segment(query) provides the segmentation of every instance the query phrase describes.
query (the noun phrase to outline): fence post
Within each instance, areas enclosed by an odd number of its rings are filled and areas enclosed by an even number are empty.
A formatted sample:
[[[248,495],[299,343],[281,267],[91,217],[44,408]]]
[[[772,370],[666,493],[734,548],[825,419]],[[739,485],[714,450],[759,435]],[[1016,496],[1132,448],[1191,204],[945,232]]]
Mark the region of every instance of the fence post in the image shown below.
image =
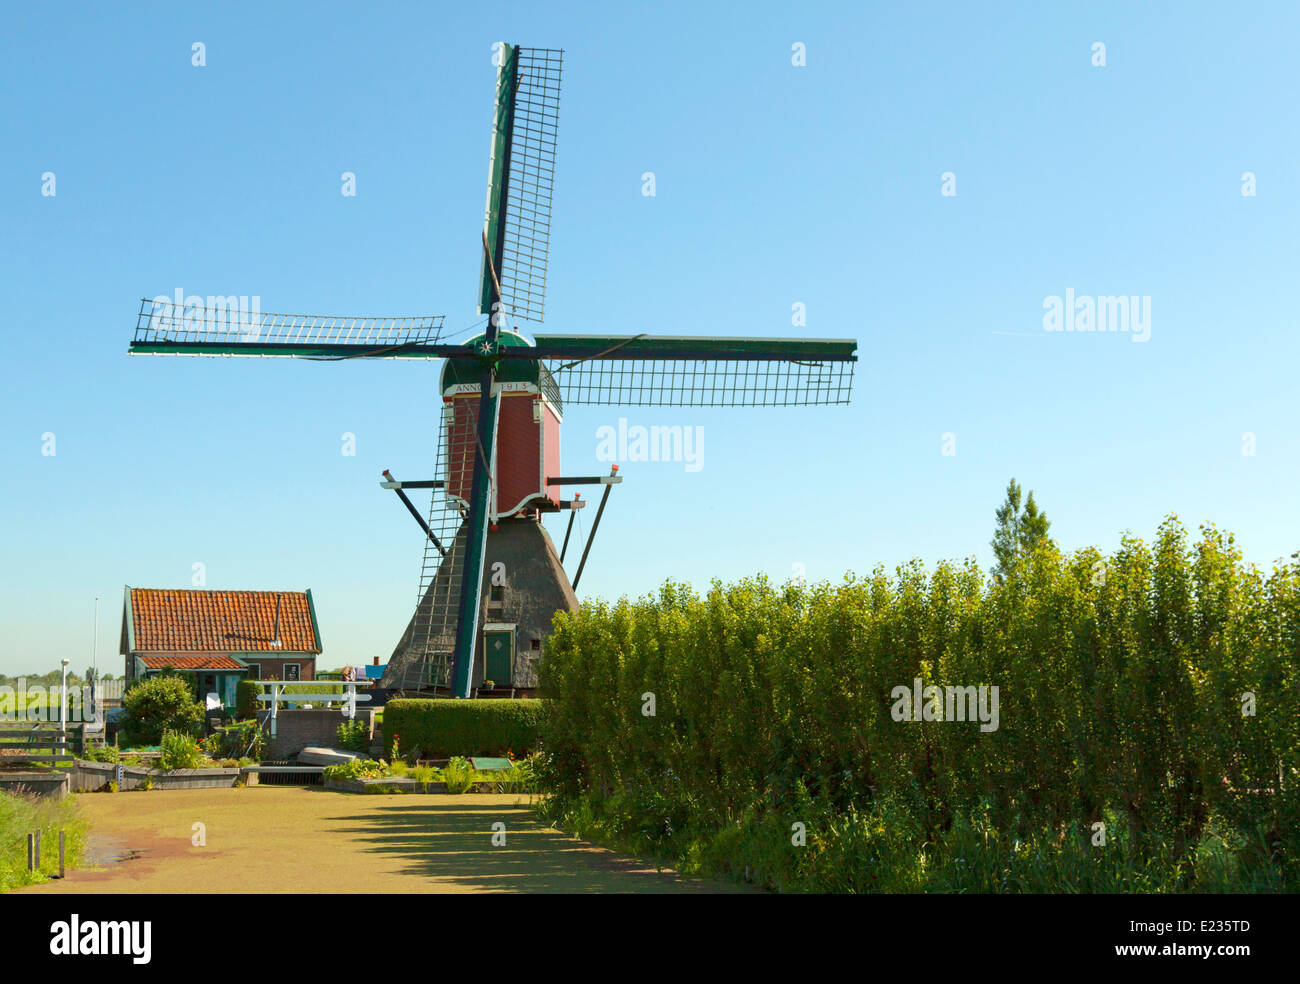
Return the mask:
[[[35,835],[29,832],[27,836],[27,869],[29,873],[35,871]]]
[[[65,831],[60,828],[58,844],[59,864],[59,878],[62,879],[65,875]]]
[[[39,871],[41,866],[42,838],[42,832],[39,827],[35,832],[35,870]]]

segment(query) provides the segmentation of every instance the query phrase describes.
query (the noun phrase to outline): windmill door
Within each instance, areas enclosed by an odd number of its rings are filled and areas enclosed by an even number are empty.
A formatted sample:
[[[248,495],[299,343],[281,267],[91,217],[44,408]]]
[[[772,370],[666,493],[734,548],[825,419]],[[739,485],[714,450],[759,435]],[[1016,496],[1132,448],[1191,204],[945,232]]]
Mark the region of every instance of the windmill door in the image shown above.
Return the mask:
[[[514,641],[514,627],[484,628],[484,680],[491,680],[498,686],[512,686],[512,680]]]

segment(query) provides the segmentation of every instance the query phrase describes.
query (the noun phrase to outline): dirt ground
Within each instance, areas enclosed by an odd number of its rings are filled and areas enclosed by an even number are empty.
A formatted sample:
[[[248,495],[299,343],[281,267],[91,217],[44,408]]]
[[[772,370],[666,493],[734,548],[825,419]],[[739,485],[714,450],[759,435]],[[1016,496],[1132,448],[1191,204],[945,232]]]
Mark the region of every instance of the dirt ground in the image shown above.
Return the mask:
[[[91,824],[91,867],[21,892],[58,893],[361,893],[572,892],[666,893],[736,891],[736,886],[683,877],[572,838],[536,822],[521,795],[352,795],[314,788],[257,786],[245,788],[82,794],[78,803]],[[493,846],[493,823],[505,823],[505,846]],[[196,822],[204,825],[205,846],[194,846]]]

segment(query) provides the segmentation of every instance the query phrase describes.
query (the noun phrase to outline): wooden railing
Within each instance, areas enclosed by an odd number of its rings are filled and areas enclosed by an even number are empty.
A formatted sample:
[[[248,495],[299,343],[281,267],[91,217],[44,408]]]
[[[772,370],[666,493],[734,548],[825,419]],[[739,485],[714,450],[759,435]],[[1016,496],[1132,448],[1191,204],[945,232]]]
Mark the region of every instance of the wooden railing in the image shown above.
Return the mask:
[[[56,724],[46,724],[0,723],[0,761],[30,761],[45,764],[70,761],[83,754],[86,746],[86,737],[83,725],[70,725],[62,729]]]
[[[374,680],[344,681],[283,681],[260,680],[254,681],[262,687],[269,688],[269,693],[264,689],[257,697],[263,705],[269,705],[269,713],[262,723],[272,737],[277,736],[278,711],[281,704],[293,705],[303,703],[328,707],[332,704],[339,704],[342,715],[349,719],[355,719],[357,703],[371,701],[370,695],[357,690],[363,690],[373,685]]]

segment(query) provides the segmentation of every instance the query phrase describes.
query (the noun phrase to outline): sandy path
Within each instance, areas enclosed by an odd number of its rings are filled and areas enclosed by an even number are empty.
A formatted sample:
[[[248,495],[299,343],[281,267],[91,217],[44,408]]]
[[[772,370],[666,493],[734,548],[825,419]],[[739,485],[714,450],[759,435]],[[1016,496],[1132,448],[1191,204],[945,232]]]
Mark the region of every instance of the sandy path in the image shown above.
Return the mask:
[[[256,786],[247,788],[84,794],[78,800],[91,825],[90,851],[98,863],[94,869],[71,871],[66,879],[20,890],[47,893],[171,893],[274,892],[381,893],[506,891],[543,892],[688,892],[737,890],[733,886],[683,877],[571,838],[534,820],[521,795],[352,795],[310,788]],[[492,824],[499,821],[506,825],[506,846],[492,846]],[[191,844],[195,822],[205,824],[206,847]]]

